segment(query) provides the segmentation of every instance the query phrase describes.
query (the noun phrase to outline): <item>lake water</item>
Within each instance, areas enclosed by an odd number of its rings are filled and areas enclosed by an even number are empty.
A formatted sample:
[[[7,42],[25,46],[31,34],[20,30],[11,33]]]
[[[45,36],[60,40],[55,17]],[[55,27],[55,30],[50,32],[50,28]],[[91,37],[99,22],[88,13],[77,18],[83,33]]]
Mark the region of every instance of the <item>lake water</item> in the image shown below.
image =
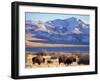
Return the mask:
[[[74,51],[78,52],[76,51],[83,52],[89,52],[89,46],[85,47],[76,46],[72,47],[74,46],[70,47],[72,46],[68,47],[69,46],[65,47],[29,47],[25,48],[26,51],[35,52],[43,51],[44,50],[49,51],[62,52],[76,52]]]

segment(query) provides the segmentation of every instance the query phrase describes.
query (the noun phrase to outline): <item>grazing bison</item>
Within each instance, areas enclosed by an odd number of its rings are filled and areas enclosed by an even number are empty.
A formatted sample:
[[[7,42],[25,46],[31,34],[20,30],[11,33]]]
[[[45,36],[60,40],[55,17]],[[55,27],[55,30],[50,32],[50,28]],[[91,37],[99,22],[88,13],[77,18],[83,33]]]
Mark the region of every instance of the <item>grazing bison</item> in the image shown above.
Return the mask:
[[[76,58],[74,57],[68,57],[64,56],[66,57],[59,57],[59,64],[62,63],[69,65],[74,62],[76,62]]]
[[[65,64],[71,65],[70,64],[72,63],[76,61],[77,60],[73,57],[69,57],[65,60]]]
[[[64,63],[66,59],[66,57],[59,57],[59,64],[62,63]]]
[[[40,66],[41,63],[45,63],[45,59],[41,56],[35,56],[37,57],[33,57],[32,60],[33,64],[38,63]]]
[[[88,65],[89,63],[89,55],[81,55],[79,59],[78,65],[79,64],[83,64]]]

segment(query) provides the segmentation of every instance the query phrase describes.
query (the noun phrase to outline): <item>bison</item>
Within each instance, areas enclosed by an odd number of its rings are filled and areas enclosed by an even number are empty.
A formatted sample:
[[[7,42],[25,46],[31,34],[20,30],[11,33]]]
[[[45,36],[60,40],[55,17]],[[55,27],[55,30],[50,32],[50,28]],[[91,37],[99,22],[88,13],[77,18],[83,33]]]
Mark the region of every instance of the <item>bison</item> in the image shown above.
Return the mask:
[[[70,57],[64,56],[66,57],[59,57],[59,64],[62,63],[69,65],[74,62],[76,62],[76,58],[74,57]]]
[[[79,59],[78,65],[79,64],[83,64],[88,65],[89,63],[89,55],[81,55]]]
[[[64,63],[66,59],[66,57],[59,57],[59,64],[62,63]]]
[[[77,60],[73,57],[69,57],[65,60],[65,64],[71,65],[70,64],[72,63],[76,61]]]
[[[32,60],[33,64],[38,63],[40,66],[41,63],[45,63],[45,58],[44,58],[41,56],[35,56],[37,57],[33,57]]]

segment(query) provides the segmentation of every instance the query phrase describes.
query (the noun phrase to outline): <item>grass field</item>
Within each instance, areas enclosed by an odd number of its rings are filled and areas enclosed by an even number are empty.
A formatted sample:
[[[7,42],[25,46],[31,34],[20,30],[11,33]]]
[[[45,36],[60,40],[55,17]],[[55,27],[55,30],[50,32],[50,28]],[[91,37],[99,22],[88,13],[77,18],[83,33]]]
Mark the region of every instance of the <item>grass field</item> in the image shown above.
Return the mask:
[[[37,53],[35,52],[26,52],[25,61],[25,68],[38,68],[53,67],[65,67],[74,66],[78,66],[89,65],[89,54],[85,53],[87,54],[84,53],[80,54],[81,53],[75,53],[61,52],[40,52],[42,53],[38,52]],[[71,64],[70,62],[70,64],[64,62],[69,58],[71,58],[68,60],[71,60]],[[34,64],[32,58],[38,58],[37,62],[36,60],[34,60]],[[63,61],[62,60],[60,64],[59,62],[59,58],[61,57]],[[45,62],[42,62],[42,58],[46,59],[45,60]],[[75,58],[75,61],[72,60],[71,59],[74,58]],[[41,64],[38,63],[39,61],[40,63]]]

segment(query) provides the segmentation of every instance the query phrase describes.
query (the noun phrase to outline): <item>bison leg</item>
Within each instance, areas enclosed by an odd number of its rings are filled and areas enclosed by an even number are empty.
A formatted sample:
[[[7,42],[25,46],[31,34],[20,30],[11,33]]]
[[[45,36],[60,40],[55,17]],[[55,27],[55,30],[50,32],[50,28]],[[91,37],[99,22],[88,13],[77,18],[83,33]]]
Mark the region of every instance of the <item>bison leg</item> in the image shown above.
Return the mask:
[[[67,60],[66,58],[65,65],[67,62],[67,65],[70,65],[72,63],[72,59],[68,58]]]
[[[62,63],[62,58],[60,56],[59,60],[59,64]]]
[[[43,63],[45,63],[45,58],[43,58]]]
[[[36,64],[37,62],[40,66],[41,62],[39,59],[38,59],[36,59]]]
[[[32,61],[34,65],[36,61],[36,57],[33,57],[32,60]]]

